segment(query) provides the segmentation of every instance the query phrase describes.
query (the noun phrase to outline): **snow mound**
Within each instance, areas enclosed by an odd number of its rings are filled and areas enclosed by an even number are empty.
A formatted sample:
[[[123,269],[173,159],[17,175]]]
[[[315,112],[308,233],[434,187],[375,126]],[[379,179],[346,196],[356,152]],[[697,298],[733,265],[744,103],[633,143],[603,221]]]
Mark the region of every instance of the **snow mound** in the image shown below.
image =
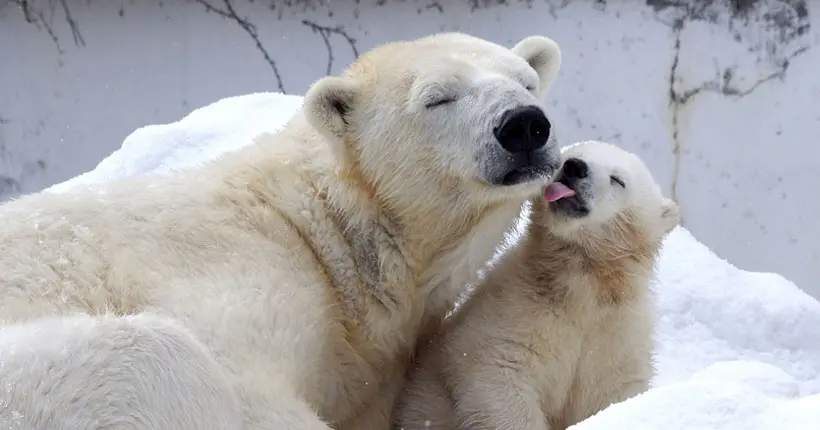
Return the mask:
[[[258,93],[222,99],[212,104],[195,110],[179,121],[169,124],[145,126],[134,131],[124,141],[121,148],[100,162],[95,169],[47,189],[47,191],[64,191],[74,186],[99,184],[117,178],[142,175],[169,174],[174,171],[191,167],[216,157],[225,152],[236,150],[251,143],[253,138],[263,132],[273,132],[279,129],[301,105],[303,97],[281,94]]]
[[[653,286],[658,310],[657,364],[658,374],[648,392],[610,407],[572,428],[576,430],[612,429],[617,428],[665,430],[686,429],[820,429],[820,304],[789,281],[776,274],[743,271],[721,259],[683,228],[677,228],[666,240],[660,261],[657,280]],[[301,105],[301,97],[270,93],[260,93],[224,99],[197,110],[175,123],[142,127],[128,136],[122,146],[93,170],[49,189],[60,192],[79,185],[92,185],[127,176],[163,174],[190,167],[246,145],[259,133],[278,130]]]
[[[816,429],[820,422],[820,395],[797,397],[785,394],[798,385],[796,381],[775,367],[767,367],[754,362],[735,361],[724,365],[718,363],[694,375],[690,380],[657,387],[626,401],[613,405],[581,423],[571,427],[572,430],[609,430],[615,428],[628,428],[632,430],[719,429],[725,430]],[[727,378],[723,373],[730,366],[739,366],[743,371],[731,370],[733,376]],[[775,376],[777,383],[764,382],[765,376]],[[774,386],[780,386],[774,392],[768,391]],[[719,371],[714,367],[722,367]]]

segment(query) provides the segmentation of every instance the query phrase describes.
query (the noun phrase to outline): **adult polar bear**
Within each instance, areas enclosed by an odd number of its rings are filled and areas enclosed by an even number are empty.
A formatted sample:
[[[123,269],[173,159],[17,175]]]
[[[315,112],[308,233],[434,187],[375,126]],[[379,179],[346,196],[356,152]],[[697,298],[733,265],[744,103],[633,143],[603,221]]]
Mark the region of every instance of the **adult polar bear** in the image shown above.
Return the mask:
[[[387,427],[386,415],[416,340],[433,330],[456,296],[492,254],[528,197],[536,195],[557,169],[560,157],[541,103],[560,66],[560,50],[550,39],[533,36],[520,41],[512,50],[467,35],[450,33],[380,46],[361,57],[340,76],[321,79],[307,92],[302,108],[278,134],[259,137],[255,144],[201,167],[166,178],[127,179],[108,184],[102,194],[87,190],[26,196],[0,208],[0,317],[7,326],[0,338],[4,365],[1,369],[0,421],[23,428],[308,429]],[[60,321],[80,327],[66,340]],[[197,364],[181,376],[175,372],[191,358]],[[208,395],[191,395],[193,385],[204,387]],[[86,390],[106,395],[85,399]],[[62,342],[43,346],[36,338]],[[66,317],[79,312],[92,316]]]

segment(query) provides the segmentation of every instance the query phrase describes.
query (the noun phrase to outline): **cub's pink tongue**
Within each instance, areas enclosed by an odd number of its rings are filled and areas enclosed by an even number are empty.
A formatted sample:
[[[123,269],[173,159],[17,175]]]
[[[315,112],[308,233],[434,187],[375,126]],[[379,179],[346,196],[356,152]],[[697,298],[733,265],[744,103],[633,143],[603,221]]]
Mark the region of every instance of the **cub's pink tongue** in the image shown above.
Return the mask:
[[[559,182],[552,182],[545,190],[544,195],[546,200],[551,203],[566,197],[570,197],[576,195],[575,191],[571,189],[565,185]]]

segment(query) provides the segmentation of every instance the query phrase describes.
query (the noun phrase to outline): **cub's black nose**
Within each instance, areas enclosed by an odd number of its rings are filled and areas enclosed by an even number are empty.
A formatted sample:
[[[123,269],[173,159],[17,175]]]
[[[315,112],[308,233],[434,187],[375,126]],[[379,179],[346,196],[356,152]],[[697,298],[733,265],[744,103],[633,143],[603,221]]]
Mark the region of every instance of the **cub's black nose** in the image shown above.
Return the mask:
[[[587,163],[580,159],[576,158],[568,158],[564,163],[562,169],[562,176],[569,179],[582,179],[588,177],[588,167]]]
[[[494,129],[494,133],[500,145],[506,150],[513,153],[531,152],[543,147],[549,139],[551,124],[541,109],[536,106],[524,106],[506,111],[503,115],[499,126]]]

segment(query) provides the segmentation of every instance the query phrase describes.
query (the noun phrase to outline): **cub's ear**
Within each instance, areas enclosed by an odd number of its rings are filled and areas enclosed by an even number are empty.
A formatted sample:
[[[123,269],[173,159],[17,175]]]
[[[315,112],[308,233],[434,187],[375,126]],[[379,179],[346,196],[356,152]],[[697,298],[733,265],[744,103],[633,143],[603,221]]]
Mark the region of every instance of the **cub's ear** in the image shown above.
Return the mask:
[[[556,42],[549,38],[541,36],[531,36],[522,40],[512,48],[512,52],[524,59],[537,73],[540,81],[538,95],[540,99],[544,97],[555,80],[560,69],[562,59],[560,47]]]
[[[353,78],[330,76],[321,79],[312,85],[305,95],[303,102],[303,111],[309,124],[333,144],[339,146],[333,150],[341,150],[350,125],[350,116],[357,101],[358,91],[358,84]]]
[[[681,214],[680,209],[677,203],[670,199],[664,197],[661,208],[661,217],[664,234],[671,232],[676,226],[678,226],[681,220]]]

